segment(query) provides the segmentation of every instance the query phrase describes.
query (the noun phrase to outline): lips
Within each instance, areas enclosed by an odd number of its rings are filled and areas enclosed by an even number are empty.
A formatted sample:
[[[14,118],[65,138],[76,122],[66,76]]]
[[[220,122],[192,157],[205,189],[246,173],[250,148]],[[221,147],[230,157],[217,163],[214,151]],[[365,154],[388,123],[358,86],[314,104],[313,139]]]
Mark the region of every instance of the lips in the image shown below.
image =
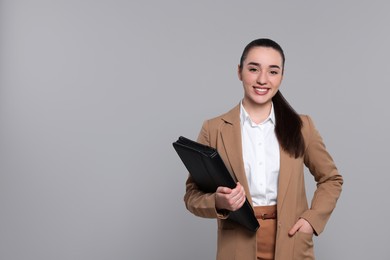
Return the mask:
[[[256,93],[257,94],[259,95],[263,95],[267,94],[270,89],[271,88],[261,87],[254,87],[254,89]]]

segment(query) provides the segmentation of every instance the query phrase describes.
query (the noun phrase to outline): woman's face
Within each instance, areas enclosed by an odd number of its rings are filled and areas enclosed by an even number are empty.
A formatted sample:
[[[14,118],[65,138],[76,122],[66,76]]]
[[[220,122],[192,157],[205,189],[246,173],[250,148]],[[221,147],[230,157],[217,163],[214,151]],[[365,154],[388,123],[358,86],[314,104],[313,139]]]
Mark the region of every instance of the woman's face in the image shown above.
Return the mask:
[[[238,67],[238,75],[243,84],[244,90],[244,99],[243,101],[246,106],[259,107],[270,105],[273,97],[277,92],[282,81],[283,76],[282,57],[279,52],[272,48],[266,47],[253,47],[248,53],[246,58],[243,62],[242,68]]]

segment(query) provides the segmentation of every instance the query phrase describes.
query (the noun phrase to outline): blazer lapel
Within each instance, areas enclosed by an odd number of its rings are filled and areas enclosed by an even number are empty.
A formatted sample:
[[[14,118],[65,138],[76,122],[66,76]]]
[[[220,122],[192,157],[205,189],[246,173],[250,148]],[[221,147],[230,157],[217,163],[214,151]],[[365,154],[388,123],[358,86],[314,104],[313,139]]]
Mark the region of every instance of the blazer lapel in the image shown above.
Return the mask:
[[[238,105],[222,117],[225,122],[225,124],[221,130],[221,137],[230,165],[237,180],[243,186],[250,204],[253,205],[246,176],[243,162],[242,147],[241,133],[240,116],[240,105]]]

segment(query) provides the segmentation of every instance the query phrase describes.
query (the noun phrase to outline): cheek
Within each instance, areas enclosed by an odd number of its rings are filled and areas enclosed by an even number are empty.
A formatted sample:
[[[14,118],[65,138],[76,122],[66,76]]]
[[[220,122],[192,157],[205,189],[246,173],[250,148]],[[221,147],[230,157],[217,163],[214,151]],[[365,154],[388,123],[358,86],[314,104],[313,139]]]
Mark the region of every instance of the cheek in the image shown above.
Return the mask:
[[[276,79],[272,81],[272,83],[275,87],[279,87],[282,81],[281,78],[280,79]]]
[[[251,88],[253,84],[251,81],[247,80],[243,81],[243,84],[245,88]]]
[[[242,82],[246,85],[252,85],[254,81],[255,80],[253,76],[252,77],[247,75],[243,77],[242,78]]]

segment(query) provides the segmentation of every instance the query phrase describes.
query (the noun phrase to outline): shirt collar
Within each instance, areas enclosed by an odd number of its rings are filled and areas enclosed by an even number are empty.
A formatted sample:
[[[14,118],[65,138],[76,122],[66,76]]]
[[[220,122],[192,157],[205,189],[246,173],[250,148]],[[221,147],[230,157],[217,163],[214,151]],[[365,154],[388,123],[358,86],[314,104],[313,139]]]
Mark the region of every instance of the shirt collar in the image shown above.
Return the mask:
[[[241,99],[240,106],[240,117],[241,125],[242,125],[247,121],[251,124],[255,124],[251,119],[249,115],[245,109]],[[269,121],[273,124],[275,125],[275,116],[273,103],[272,101],[271,106],[272,104],[270,113],[266,119],[262,122],[259,125],[263,124]]]

